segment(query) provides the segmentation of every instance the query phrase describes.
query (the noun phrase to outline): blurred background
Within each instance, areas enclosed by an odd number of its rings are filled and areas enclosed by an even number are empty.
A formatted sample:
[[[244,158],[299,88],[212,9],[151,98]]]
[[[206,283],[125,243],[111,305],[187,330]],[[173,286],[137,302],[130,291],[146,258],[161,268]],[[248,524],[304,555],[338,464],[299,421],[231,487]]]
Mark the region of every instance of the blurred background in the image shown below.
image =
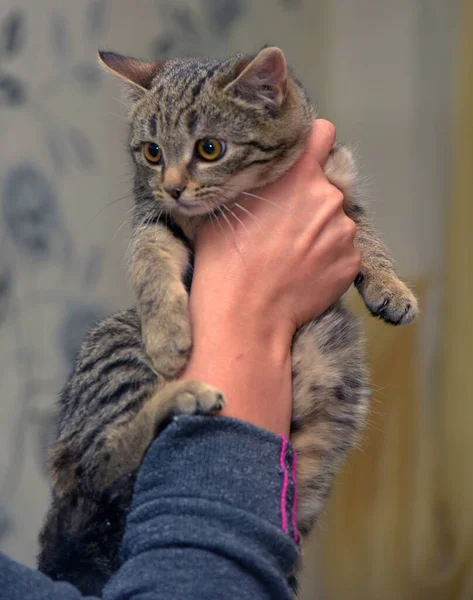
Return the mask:
[[[98,46],[146,58],[170,55],[216,55],[255,50],[267,43],[279,45],[318,105],[321,115],[335,122],[339,139],[355,143],[374,217],[396,259],[400,273],[414,285],[421,299],[422,317],[417,325],[397,330],[367,318],[374,397],[371,419],[361,448],[353,453],[337,480],[329,506],[304,551],[303,599],[344,600],[473,599],[473,313],[469,307],[473,297],[473,116],[473,1],[465,0],[149,0],[0,0],[0,549],[21,561],[34,566],[38,530],[48,501],[48,486],[44,469],[45,449],[52,437],[52,407],[84,333],[97,318],[132,303],[125,281],[124,258],[130,227],[130,168],[125,151],[126,125],[118,86],[95,66]],[[365,313],[354,298],[355,310]]]

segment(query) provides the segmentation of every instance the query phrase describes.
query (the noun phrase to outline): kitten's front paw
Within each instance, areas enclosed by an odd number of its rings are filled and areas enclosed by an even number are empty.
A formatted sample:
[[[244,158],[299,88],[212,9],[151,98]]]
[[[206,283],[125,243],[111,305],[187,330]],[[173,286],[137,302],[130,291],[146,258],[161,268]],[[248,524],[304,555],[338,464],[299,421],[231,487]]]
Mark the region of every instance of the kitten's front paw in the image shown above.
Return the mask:
[[[337,142],[332,149],[324,169],[324,173],[333,185],[343,192],[346,201],[349,202],[355,191],[358,177],[356,163],[352,150],[348,147]]]
[[[157,373],[168,379],[174,378],[180,373],[187,363],[188,357],[192,343],[190,326],[187,316],[178,315],[176,319],[170,316],[166,319],[161,319],[143,324],[142,329],[142,336],[146,351]]]
[[[225,399],[223,394],[215,388],[203,382],[190,380],[180,383],[173,397],[174,411],[177,414],[206,414],[221,411],[225,405]]]
[[[355,282],[355,284],[364,300],[365,304],[372,314],[382,319],[389,324],[397,325],[406,324],[414,320],[418,314],[418,302],[414,295],[405,284],[394,276],[387,279],[372,279],[366,280],[361,274]]]

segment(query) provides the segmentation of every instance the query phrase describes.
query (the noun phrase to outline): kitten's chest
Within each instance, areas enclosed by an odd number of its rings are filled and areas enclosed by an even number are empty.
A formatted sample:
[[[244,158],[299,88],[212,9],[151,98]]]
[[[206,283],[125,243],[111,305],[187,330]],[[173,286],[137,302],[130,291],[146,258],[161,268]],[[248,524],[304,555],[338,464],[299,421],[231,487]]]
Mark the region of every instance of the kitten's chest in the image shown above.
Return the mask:
[[[196,236],[199,229],[208,218],[205,216],[199,216],[190,218],[179,214],[173,214],[171,217],[175,230],[175,235],[181,238],[184,243],[191,249],[193,250]]]
[[[183,283],[188,293],[190,293],[192,282],[194,267],[194,244],[198,229],[202,226],[206,219],[206,217],[195,217],[191,219],[180,215],[172,215],[171,219],[168,222],[168,226],[171,226],[174,235],[180,239],[185,244],[189,251],[187,268],[183,276]]]

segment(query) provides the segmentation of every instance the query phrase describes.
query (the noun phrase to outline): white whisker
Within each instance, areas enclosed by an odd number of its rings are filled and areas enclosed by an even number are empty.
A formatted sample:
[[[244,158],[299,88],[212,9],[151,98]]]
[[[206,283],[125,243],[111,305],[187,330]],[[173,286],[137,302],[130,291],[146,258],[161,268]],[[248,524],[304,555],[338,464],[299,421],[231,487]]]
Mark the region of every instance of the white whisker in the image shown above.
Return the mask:
[[[220,205],[217,205],[217,208],[222,216],[230,227],[232,233],[234,245],[236,249],[240,255],[244,263],[245,263],[244,255],[242,253],[240,247],[239,248],[237,237],[236,239],[235,231],[226,215],[223,211]]]
[[[226,215],[223,211],[220,205],[217,205],[217,207],[220,213],[227,223],[232,233],[233,237],[235,237],[235,233],[233,227],[230,222]]]
[[[112,237],[112,241],[113,241],[123,227],[129,222],[130,218],[130,213],[133,211],[134,207],[133,207],[127,211],[127,215],[125,219],[115,232]]]
[[[108,114],[113,117],[116,118],[117,118],[124,122],[129,123],[129,119],[121,115],[114,113],[109,112]]]
[[[98,210],[92,218],[87,222],[85,226],[88,227],[97,217],[99,215],[107,208],[108,208],[113,205],[126,199],[130,199],[133,198],[133,194],[130,193],[123,196],[106,204]],[[132,206],[130,210],[134,209],[133,208]]]
[[[241,194],[258,199],[259,199],[277,207],[278,209],[283,210],[283,209],[279,204],[268,199],[250,192],[248,192],[242,191]]]
[[[139,231],[146,228],[150,221],[154,218],[155,214],[155,210],[154,209],[150,209],[144,216],[139,225],[135,228],[134,235]],[[160,217],[164,209],[165,208],[161,208],[160,213],[159,211],[157,219],[158,221]]]
[[[226,205],[224,204],[221,206],[234,217],[241,225],[248,235],[249,235],[249,232],[247,228],[241,220],[234,212],[233,210]]]
[[[215,214],[216,213],[212,213],[214,212],[210,213],[210,214],[218,225],[224,236],[225,238],[226,234],[226,233],[220,221]]]
[[[261,231],[263,231],[263,228],[259,219],[258,219],[247,209],[238,203],[234,201],[234,206],[235,206],[241,210],[246,214],[257,224]]]
[[[127,255],[127,261],[131,260],[131,256],[133,251],[134,244],[136,240],[141,229],[145,228],[145,221],[149,222],[149,221],[154,215],[154,210],[152,209],[147,213],[146,213],[140,223],[133,229],[132,234],[129,240]],[[159,218],[161,213],[159,213],[158,218]]]
[[[118,97],[114,97],[115,102],[116,101],[125,107],[130,111],[132,110],[132,106],[129,105],[119,98]]]

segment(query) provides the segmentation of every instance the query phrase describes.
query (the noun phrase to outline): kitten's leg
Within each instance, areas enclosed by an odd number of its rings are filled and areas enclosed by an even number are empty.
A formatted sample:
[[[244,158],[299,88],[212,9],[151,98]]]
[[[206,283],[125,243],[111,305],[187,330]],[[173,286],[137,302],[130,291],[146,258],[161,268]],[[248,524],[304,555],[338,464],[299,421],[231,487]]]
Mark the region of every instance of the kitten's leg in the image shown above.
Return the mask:
[[[292,354],[293,374],[293,420],[291,430],[291,442],[297,456],[297,528],[303,537],[308,533],[324,507],[326,499],[330,491],[334,474],[347,453],[356,443],[366,420],[370,395],[364,363],[364,354],[356,318],[339,304],[299,330],[294,341]]]
[[[131,421],[117,422],[105,431],[105,441],[97,458],[92,478],[94,489],[103,489],[125,475],[134,472],[139,467],[146,452],[160,428],[172,417],[178,415],[208,414],[219,412],[224,406],[225,402],[223,394],[218,390],[207,384],[197,381],[186,380],[168,383],[144,404],[142,408]]]
[[[82,487],[82,481],[91,473],[104,442],[104,430],[117,421],[132,420],[148,399],[152,397],[164,382],[156,374],[144,349],[141,337],[141,324],[136,310],[130,309],[109,316],[101,321],[87,333],[82,343],[76,359],[75,367],[59,397],[57,421],[58,431],[57,438],[50,451],[49,468],[54,495],[65,497]]]
[[[59,399],[58,436],[50,455],[50,473],[55,496],[64,497],[78,490],[100,494],[110,480],[123,473],[131,473],[140,463],[142,457],[161,425],[174,414],[208,412],[218,408],[222,401],[221,394],[206,384],[184,381],[167,384],[154,373],[141,339],[141,325],[136,310],[130,309],[105,318],[86,335],[78,354],[75,367]],[[99,481],[102,472],[104,481]]]
[[[371,313],[389,323],[397,325],[407,323],[413,320],[418,315],[418,305],[415,296],[403,282],[399,279],[388,251],[373,229],[358,196],[357,183],[358,179],[356,167],[353,155],[349,148],[337,144],[332,151],[325,168],[325,172],[329,180],[344,193],[346,213],[356,222],[357,226],[356,244],[360,252],[362,261],[361,271],[354,283]]]
[[[62,443],[60,438],[53,449],[51,465],[55,492],[60,496],[69,492],[72,484],[90,493],[98,494],[122,477],[133,474],[139,467],[148,448],[161,428],[172,417],[181,414],[208,414],[220,411],[225,403],[223,393],[205,383],[189,380],[167,383],[147,400],[132,417],[128,411],[122,418],[118,417],[96,437],[92,447],[85,448],[77,461],[71,460],[73,446]]]
[[[191,345],[191,333],[188,312],[188,294],[182,281],[188,266],[188,249],[162,224],[152,224],[141,228],[135,233],[132,243],[129,269],[142,327],[142,338],[148,355],[157,372],[168,379],[177,375],[186,364]]]
[[[60,397],[58,405],[58,436],[50,457],[50,473],[53,487],[52,504],[41,532],[39,564],[40,569],[54,579],[66,580],[79,587],[82,593],[100,597],[102,587],[119,566],[118,555],[137,467],[160,426],[173,414],[211,412],[222,407],[222,398],[219,392],[201,383],[184,381],[166,385],[154,372],[142,344],[140,320],[135,310],[130,309],[105,318],[87,334],[80,348],[74,369]]]

